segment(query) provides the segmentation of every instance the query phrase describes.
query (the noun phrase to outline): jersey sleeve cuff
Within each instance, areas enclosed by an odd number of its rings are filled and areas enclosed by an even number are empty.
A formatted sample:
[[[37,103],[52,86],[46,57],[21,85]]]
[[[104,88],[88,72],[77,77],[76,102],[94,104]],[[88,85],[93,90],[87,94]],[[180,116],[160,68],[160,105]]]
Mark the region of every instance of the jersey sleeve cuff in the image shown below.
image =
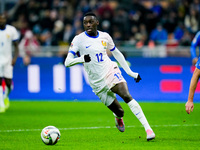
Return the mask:
[[[114,51],[115,49],[115,45],[113,49],[110,49],[110,51]]]

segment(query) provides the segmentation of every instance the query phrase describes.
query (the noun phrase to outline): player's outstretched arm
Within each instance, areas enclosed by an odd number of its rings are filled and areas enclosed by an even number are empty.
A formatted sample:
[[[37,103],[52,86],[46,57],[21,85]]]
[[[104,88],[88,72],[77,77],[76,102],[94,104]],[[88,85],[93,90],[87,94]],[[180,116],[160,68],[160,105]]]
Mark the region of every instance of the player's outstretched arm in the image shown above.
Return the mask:
[[[142,79],[141,78],[139,74],[135,72],[132,71],[128,65],[125,59],[125,58],[121,52],[120,52],[116,47],[114,51],[112,51],[112,54],[122,67],[128,75],[129,75],[134,78],[135,78],[135,81],[138,82]]]
[[[194,95],[197,85],[200,75],[200,70],[196,68],[195,69],[195,70],[191,79],[190,84],[189,91],[188,100],[186,104],[185,105],[186,111],[189,115],[191,110],[192,112],[194,107],[193,101]]]
[[[74,58],[74,54],[73,54],[69,52],[65,60],[65,65],[66,67],[70,67],[80,63],[90,62],[91,60],[90,56],[88,55],[90,54],[79,56],[81,57]]]

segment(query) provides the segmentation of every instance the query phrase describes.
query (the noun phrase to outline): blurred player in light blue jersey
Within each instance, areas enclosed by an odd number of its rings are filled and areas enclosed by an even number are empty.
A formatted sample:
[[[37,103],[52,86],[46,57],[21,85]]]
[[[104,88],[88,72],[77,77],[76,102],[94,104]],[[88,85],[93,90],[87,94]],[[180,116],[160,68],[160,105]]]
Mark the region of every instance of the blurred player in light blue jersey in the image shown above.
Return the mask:
[[[6,24],[6,18],[4,14],[2,13],[0,13],[0,113],[5,112],[5,111],[9,106],[9,97],[8,97],[11,90],[13,74],[13,67],[17,59],[19,51],[18,48],[18,42],[19,36],[17,31],[15,27]],[[5,93],[3,94],[2,80],[4,79],[6,84]],[[12,43],[14,46],[14,56],[12,56]]]
[[[193,101],[194,95],[197,85],[200,75],[200,57],[197,58],[196,51],[197,46],[199,46],[200,48],[200,30],[195,36],[193,40],[191,45],[191,49],[192,63],[195,64],[195,68],[196,67],[193,73],[193,75],[190,82],[189,93],[188,98],[188,102],[187,100],[185,107],[186,107],[186,111],[189,115],[191,111],[193,111],[194,106]],[[200,49],[199,47],[199,51],[200,53]]]
[[[131,110],[143,125],[147,134],[147,141],[151,140],[155,138],[155,135],[146,118],[139,104],[132,97],[129,92],[127,84],[121,73],[116,62],[111,61],[106,52],[108,50],[110,50],[112,54],[122,67],[128,75],[134,78],[136,82],[139,82],[141,79],[139,74],[131,71],[123,55],[115,46],[112,39],[108,33],[97,30],[99,23],[95,14],[91,12],[84,15],[83,24],[85,31],[74,37],[74,38],[69,49],[69,52],[65,61],[65,66],[70,67],[76,64],[83,63],[86,71],[88,75],[90,86],[92,87],[93,91],[108,108],[114,113],[116,126],[120,130],[118,131],[124,132],[125,128],[123,120],[124,111],[119,103],[116,98],[116,93],[127,103]],[[80,57],[75,57],[76,53],[80,53]]]

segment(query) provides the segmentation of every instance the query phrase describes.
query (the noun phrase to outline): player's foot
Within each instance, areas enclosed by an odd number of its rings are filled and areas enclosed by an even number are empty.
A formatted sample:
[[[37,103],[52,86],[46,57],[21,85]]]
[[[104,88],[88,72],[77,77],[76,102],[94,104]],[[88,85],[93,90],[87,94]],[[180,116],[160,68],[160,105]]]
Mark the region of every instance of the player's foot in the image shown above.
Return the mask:
[[[115,117],[115,122],[116,126],[120,132],[124,132],[125,130],[125,126],[123,120],[123,118],[119,119]]]
[[[147,137],[147,141],[149,141],[155,138],[155,134],[152,130],[148,129],[147,131],[146,129]]]
[[[0,107],[0,113],[4,113],[6,110],[6,108],[4,107]]]
[[[9,98],[7,96],[4,100],[5,108],[8,109],[10,105]]]

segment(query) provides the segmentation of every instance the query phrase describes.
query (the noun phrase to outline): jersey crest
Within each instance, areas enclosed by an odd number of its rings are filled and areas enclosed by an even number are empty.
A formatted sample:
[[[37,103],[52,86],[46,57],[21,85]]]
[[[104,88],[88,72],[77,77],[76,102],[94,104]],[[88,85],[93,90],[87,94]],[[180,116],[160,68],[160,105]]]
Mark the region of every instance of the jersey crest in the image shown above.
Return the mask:
[[[101,42],[104,47],[104,49],[106,49],[107,43],[102,40]]]
[[[10,37],[10,35],[8,34],[6,34],[7,39],[11,38]]]
[[[70,48],[74,47],[73,46],[73,43],[71,43]]]

